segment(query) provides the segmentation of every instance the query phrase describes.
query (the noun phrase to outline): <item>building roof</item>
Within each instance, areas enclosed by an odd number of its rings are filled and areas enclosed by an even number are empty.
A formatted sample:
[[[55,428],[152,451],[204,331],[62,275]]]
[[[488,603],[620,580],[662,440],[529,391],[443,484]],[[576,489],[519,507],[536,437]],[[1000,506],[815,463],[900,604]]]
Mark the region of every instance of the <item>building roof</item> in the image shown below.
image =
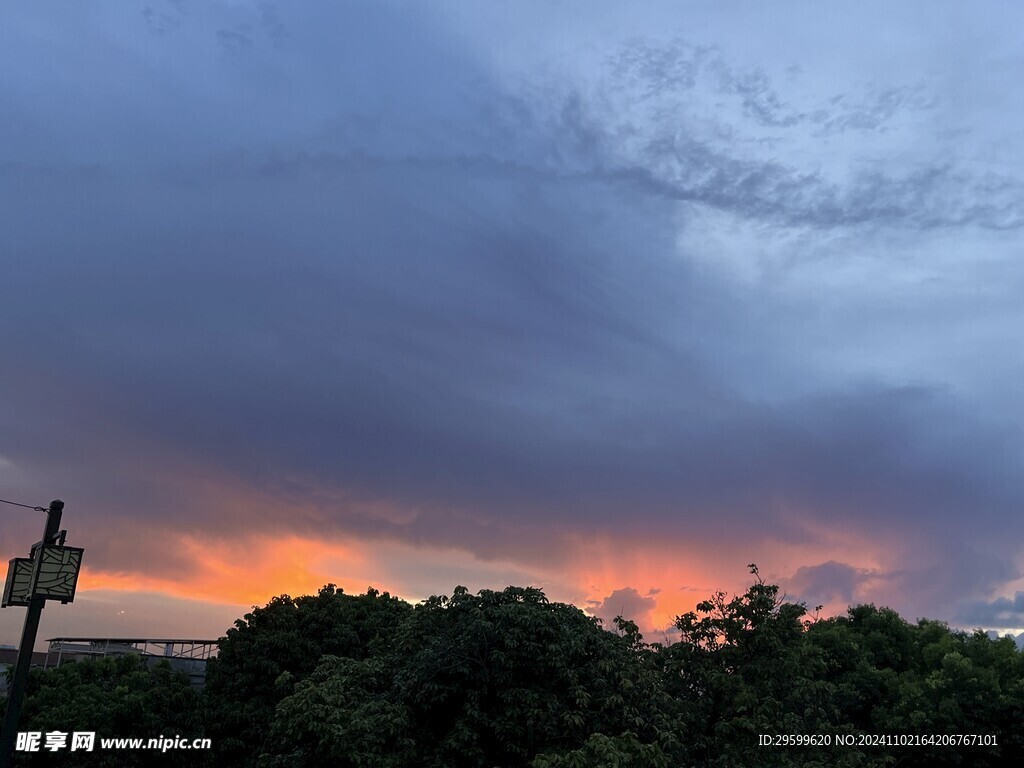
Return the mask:
[[[133,644],[211,644],[216,645],[220,640],[202,639],[176,639],[140,638],[94,637],[58,637],[47,639],[46,642],[99,643]]]

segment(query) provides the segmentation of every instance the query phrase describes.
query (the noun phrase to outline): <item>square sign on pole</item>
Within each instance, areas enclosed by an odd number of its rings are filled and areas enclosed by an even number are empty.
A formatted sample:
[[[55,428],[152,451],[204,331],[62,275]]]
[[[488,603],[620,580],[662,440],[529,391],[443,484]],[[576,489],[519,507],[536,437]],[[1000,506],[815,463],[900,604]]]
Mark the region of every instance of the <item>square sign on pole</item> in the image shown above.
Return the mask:
[[[34,560],[30,558],[14,558],[9,561],[9,568],[2,599],[0,607],[16,606],[27,607],[31,596],[31,590],[34,567]]]
[[[33,555],[35,562],[35,586],[32,592],[33,597],[60,601],[63,605],[73,601],[82,558],[83,548],[43,544],[34,548]]]
[[[54,599],[66,603],[73,600],[83,549],[63,546],[65,532],[59,529],[65,502],[54,499],[48,509],[1,501],[46,512],[47,516],[41,541],[32,548],[32,558],[11,560],[2,606],[21,605],[27,608],[17,659],[9,686],[2,731],[0,731],[0,768],[13,767],[17,731],[41,613],[47,599]]]

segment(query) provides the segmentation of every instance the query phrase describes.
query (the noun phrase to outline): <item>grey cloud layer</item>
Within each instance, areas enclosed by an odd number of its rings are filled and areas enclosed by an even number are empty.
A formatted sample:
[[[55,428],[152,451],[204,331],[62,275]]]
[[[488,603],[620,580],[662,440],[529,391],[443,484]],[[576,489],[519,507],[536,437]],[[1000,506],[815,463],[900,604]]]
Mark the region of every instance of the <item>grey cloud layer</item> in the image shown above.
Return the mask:
[[[816,302],[734,282],[688,257],[703,247],[686,233],[705,207],[757,225],[768,239],[793,229],[812,242],[842,228],[876,245],[879,230],[944,230],[970,243],[974,231],[1020,226],[1020,182],[944,156],[879,168],[880,145],[851,155],[848,175],[798,162],[797,135],[864,135],[935,110],[917,83],[791,98],[766,71],[735,66],[714,46],[615,42],[611,63],[584,84],[539,78],[530,88],[508,83],[444,33],[443,19],[405,19],[384,11],[324,9],[321,25],[289,8],[163,9],[128,24],[112,50],[92,54],[88,36],[58,39],[56,73],[96,56],[105,89],[77,70],[62,95],[46,73],[38,97],[6,80],[20,117],[1,130],[0,193],[7,299],[0,307],[0,345],[16,374],[0,382],[4,403],[2,453],[50,482],[72,477],[75,492],[103,499],[106,516],[174,517],[222,534],[243,516],[216,513],[199,494],[166,495],[172,482],[152,467],[179,457],[272,498],[309,504],[308,516],[283,521],[263,507],[245,522],[255,530],[331,522],[344,530],[464,545],[488,556],[542,552],[543,524],[680,534],[731,525],[741,547],[769,537],[807,535],[772,510],[787,505],[836,527],[918,538],[924,551],[901,586],[908,591],[937,561],[956,564],[950,589],[982,595],[1012,577],[1022,486],[1019,422],[999,419],[986,404],[927,376],[878,378],[855,371],[843,386],[817,379],[819,358],[843,348],[842,334],[822,348],[792,348],[788,342],[815,321]],[[852,595],[856,580],[837,563],[807,586]],[[411,517],[365,517],[357,502],[371,500],[417,509]],[[173,51],[207,51],[202,65],[163,56]],[[64,110],[71,117],[39,135],[31,129]],[[135,27],[159,41],[140,53]],[[45,437],[59,429],[70,438],[58,449]],[[921,601],[940,607],[942,596],[923,589]],[[117,482],[95,478],[130,466]],[[148,67],[119,75],[140,56]],[[188,567],[168,557],[165,570]]]

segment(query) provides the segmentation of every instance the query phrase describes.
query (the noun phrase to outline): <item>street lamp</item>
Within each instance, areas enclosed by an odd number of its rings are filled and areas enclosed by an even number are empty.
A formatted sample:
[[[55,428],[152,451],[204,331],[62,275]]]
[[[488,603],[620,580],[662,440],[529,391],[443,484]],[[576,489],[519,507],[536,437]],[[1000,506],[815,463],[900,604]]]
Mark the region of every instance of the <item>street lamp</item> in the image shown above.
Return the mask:
[[[42,540],[32,546],[30,558],[15,558],[10,561],[8,574],[0,607],[17,606],[27,607],[27,611],[15,668],[8,694],[6,710],[0,742],[0,767],[12,766],[18,723],[28,678],[41,612],[47,600],[57,600],[65,604],[73,601],[83,552],[82,548],[64,546],[67,531],[59,530],[64,501],[53,500],[48,509],[9,502],[4,502],[47,512],[47,517]]]

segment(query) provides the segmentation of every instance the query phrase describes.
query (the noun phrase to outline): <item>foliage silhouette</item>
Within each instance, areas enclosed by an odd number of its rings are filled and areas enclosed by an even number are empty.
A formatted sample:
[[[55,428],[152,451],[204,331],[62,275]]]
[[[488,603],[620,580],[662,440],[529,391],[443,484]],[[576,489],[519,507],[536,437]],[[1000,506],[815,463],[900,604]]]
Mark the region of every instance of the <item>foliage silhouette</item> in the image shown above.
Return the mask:
[[[164,660],[151,667],[137,655],[128,654],[104,659],[65,663],[55,670],[32,670],[19,731],[66,732],[69,748],[72,732],[95,732],[96,742],[93,751],[63,749],[58,751],[18,752],[18,765],[111,768],[122,768],[136,761],[157,767],[205,768],[212,765],[213,755],[209,750],[139,752],[101,749],[99,739],[104,738],[158,738],[162,736],[182,736],[192,739],[204,737],[204,710],[202,697],[184,673],[173,672]]]
[[[330,584],[310,597],[277,597],[238,620],[223,639],[202,695],[166,669],[150,670],[132,657],[73,665],[33,675],[25,715],[40,729],[95,730],[101,735],[208,734],[217,754],[190,758],[222,766],[378,768],[594,768],[689,766],[998,766],[1024,758],[1024,656],[1011,639],[954,631],[940,622],[922,620],[912,625],[890,609],[856,605],[843,616],[819,619],[764,580],[752,564],[753,583],[739,596],[718,592],[675,620],[677,642],[646,644],[635,622],[617,616],[612,632],[574,606],[550,602],[540,589],[516,587],[473,594],[463,587],[413,606],[385,593],[347,595]],[[918,736],[972,734],[995,737],[997,746],[868,746],[855,740],[870,734]],[[831,746],[760,747],[759,736],[816,733],[831,738]],[[63,765],[116,765],[96,757]],[[836,738],[853,736],[854,746],[836,746]]]

